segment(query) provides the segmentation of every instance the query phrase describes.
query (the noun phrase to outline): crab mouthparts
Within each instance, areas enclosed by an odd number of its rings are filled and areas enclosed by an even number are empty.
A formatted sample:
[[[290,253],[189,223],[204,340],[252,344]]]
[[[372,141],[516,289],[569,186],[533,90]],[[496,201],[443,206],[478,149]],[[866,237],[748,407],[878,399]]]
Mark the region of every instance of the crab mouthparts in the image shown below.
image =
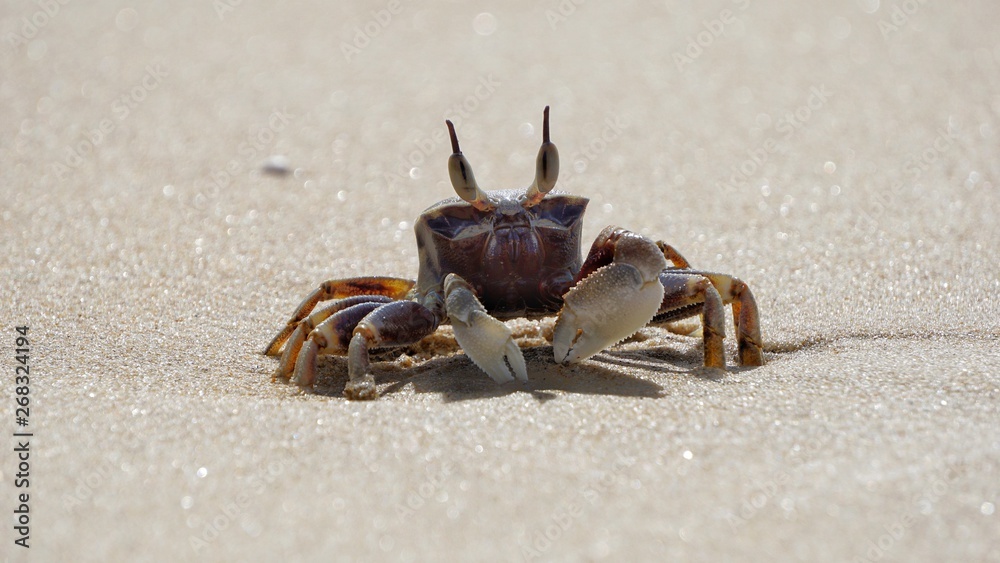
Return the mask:
[[[486,258],[488,262],[496,264],[509,273],[530,273],[537,269],[542,262],[542,247],[537,235],[527,226],[495,229],[494,235],[487,249]]]

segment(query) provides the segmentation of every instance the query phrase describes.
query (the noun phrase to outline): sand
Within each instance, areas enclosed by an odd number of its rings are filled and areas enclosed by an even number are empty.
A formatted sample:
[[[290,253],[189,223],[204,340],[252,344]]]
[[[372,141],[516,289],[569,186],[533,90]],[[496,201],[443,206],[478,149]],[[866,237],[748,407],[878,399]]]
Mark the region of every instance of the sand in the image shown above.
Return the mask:
[[[0,471],[4,528],[0,559],[13,561],[332,560],[608,560],[999,561],[1000,557],[1000,357],[997,353],[1000,244],[1000,59],[995,4],[716,2],[707,5],[568,2],[419,6],[400,1],[345,5],[293,2],[275,8],[224,0],[130,7],[119,3],[7,3],[0,21],[0,192],[3,430],[10,433]],[[346,401],[344,358],[323,359],[315,393],[269,379],[277,361],[259,353],[306,294],[324,279],[369,274],[414,277],[418,266],[412,224],[421,210],[453,193],[447,179],[446,117],[454,121],[480,184],[492,190],[530,183],[544,105],[552,106],[552,136],[563,157],[559,188],[590,198],[584,240],[613,223],[671,243],[699,268],[733,273],[751,285],[761,308],[767,365],[756,369],[703,370],[699,338],[652,328],[578,366],[555,366],[543,323],[515,323],[532,382],[498,386],[471,364],[447,335],[376,362],[377,402]],[[29,326],[30,414],[27,427],[16,426],[16,326]],[[30,550],[15,545],[18,494],[28,494]],[[17,431],[29,431],[29,487],[18,483]]]

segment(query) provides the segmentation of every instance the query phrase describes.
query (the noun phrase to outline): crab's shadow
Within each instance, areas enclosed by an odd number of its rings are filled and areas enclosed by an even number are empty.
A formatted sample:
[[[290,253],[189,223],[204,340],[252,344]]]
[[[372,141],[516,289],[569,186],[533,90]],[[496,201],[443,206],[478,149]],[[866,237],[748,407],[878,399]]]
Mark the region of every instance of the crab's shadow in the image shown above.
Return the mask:
[[[417,393],[437,393],[447,402],[470,400],[504,396],[519,392],[530,393],[538,402],[544,402],[566,393],[630,397],[659,398],[669,393],[656,381],[629,374],[636,371],[660,374],[668,379],[688,377],[717,381],[725,377],[727,371],[702,367],[701,349],[681,351],[671,348],[647,348],[640,350],[616,350],[606,351],[583,363],[566,366],[554,363],[551,345],[522,348],[530,379],[526,384],[518,381],[498,385],[462,354],[431,358],[414,366],[401,367],[391,356],[373,357],[372,367],[380,396],[407,392],[407,386]],[[312,393],[327,396],[341,396],[347,380],[347,361],[345,357],[325,356],[319,358],[317,380]]]

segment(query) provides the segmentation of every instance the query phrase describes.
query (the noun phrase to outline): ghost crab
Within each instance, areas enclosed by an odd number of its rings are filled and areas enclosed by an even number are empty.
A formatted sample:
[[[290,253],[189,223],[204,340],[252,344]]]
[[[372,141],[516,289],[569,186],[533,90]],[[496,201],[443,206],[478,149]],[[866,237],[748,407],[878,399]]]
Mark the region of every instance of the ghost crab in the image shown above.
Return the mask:
[[[497,383],[528,379],[525,361],[508,328],[500,319],[558,314],[552,338],[556,363],[582,362],[651,323],[665,323],[700,314],[703,318],[704,365],[724,368],[724,304],[731,304],[737,336],[737,361],[746,367],[763,365],[762,345],[756,304],[748,285],[732,276],[696,270],[671,246],[612,225],[602,230],[585,260],[581,260],[582,217],[589,201],[583,197],[552,191],[559,172],[558,152],[549,135],[549,107],[544,108],[543,141],[536,160],[536,176],[531,186],[521,190],[482,191],[476,182],[469,163],[460,150],[453,123],[447,121],[453,152],[448,163],[449,175],[457,195],[425,209],[415,224],[420,261],[417,281],[382,276],[327,280],[304,299],[288,322],[265,349],[265,355],[282,355],[274,377],[291,378],[303,388],[315,383],[317,354],[347,354],[349,378],[343,393],[350,399],[375,399],[377,392],[369,361],[369,349],[412,345],[435,331],[440,324],[449,322],[464,353]],[[313,312],[319,301],[335,300],[329,306]]]

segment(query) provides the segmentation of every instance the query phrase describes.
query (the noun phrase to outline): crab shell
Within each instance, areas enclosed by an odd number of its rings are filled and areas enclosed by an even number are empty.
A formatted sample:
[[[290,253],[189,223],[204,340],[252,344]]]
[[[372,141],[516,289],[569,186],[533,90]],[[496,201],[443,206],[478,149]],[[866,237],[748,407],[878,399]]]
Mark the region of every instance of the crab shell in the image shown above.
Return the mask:
[[[589,202],[588,198],[560,192],[550,192],[537,204],[530,207],[523,206],[526,190],[500,190],[486,192],[495,208],[483,212],[457,196],[441,201],[424,211],[415,224],[420,264],[416,286],[417,294],[426,295],[440,290],[448,273],[458,274],[473,287],[484,307],[498,318],[545,315],[558,310],[581,265],[582,218]]]

